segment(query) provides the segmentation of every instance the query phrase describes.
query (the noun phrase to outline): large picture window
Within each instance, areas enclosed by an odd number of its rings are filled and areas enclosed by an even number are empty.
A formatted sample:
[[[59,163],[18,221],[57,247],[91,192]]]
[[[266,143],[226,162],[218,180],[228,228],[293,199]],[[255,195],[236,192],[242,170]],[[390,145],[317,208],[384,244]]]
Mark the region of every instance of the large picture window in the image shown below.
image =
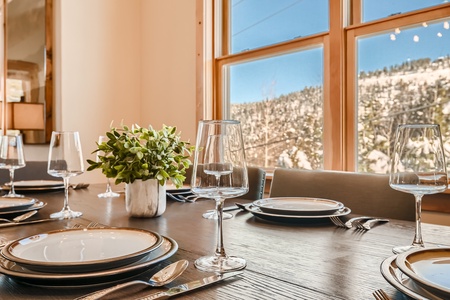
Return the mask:
[[[450,84],[450,4],[439,1],[392,1],[366,0],[343,1],[308,0],[259,1],[253,0],[216,0],[214,6],[216,13],[215,31],[216,37],[213,80],[214,92],[214,117],[238,119],[242,123],[248,163],[270,169],[278,167],[310,169],[329,169],[383,173],[389,172],[389,159],[396,127],[402,123],[440,123],[446,149],[450,152]]]

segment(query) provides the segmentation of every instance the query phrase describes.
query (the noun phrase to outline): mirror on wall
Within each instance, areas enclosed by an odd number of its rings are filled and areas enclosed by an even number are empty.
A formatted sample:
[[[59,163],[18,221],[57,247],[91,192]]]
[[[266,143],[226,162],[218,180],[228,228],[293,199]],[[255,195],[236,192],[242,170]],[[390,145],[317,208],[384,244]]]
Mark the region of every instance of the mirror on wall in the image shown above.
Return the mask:
[[[49,142],[53,128],[53,93],[52,70],[52,12],[53,0],[7,0],[7,7],[7,75],[6,88],[7,106],[6,110],[10,119],[5,127],[9,130],[19,130],[23,135],[24,143],[31,144],[41,144]],[[19,127],[20,122],[30,123]]]

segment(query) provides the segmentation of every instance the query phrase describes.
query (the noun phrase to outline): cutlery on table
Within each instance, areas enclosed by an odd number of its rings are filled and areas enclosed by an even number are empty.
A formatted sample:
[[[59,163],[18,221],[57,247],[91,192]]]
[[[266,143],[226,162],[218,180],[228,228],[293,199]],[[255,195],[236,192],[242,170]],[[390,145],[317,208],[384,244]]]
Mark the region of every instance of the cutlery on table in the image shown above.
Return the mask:
[[[183,273],[189,264],[187,260],[181,260],[167,266],[153,275],[148,281],[136,280],[131,281],[116,285],[112,287],[97,291],[75,299],[76,300],[93,300],[98,299],[104,296],[113,292],[132,285],[141,284],[147,285],[153,287],[158,287],[163,286],[171,282]]]
[[[251,204],[252,203],[246,204],[244,204],[235,202],[235,205],[240,209],[244,211],[247,211],[247,206],[250,206]]]
[[[201,197],[198,196],[196,195],[188,195],[186,196],[182,194],[179,194],[178,197],[186,201],[187,202],[194,202]]]
[[[365,222],[358,222],[356,226],[357,226],[358,229],[369,230],[370,230],[375,223],[382,222],[389,222],[389,220],[388,219],[378,218],[369,219],[369,220]]]
[[[345,227],[349,228],[349,229],[353,227],[354,223],[354,222],[358,222],[364,220],[374,219],[374,217],[364,216],[359,216],[361,217],[356,217],[352,218],[345,222]]]
[[[0,218],[0,221],[2,221],[10,223],[17,223],[25,220],[29,218],[38,212],[36,211],[38,210],[33,210],[24,214],[17,216],[11,220],[2,218]]]
[[[166,191],[166,195],[171,199],[179,202],[186,202],[185,200],[180,198],[179,195],[181,194],[175,194],[167,192]]]
[[[8,223],[4,223],[0,224],[0,228],[5,227],[11,227],[15,226],[26,225],[30,224],[46,222],[51,221],[56,221],[61,219],[55,219],[49,218],[47,219],[41,219],[29,221],[15,222]]]
[[[223,211],[231,211],[240,209],[241,208],[236,205],[233,206],[227,206],[223,208]],[[216,210],[207,210],[207,212],[213,212]]]
[[[348,228],[345,225],[345,224],[340,218],[336,216],[332,216],[331,218],[330,216],[330,219],[336,226],[344,228]]]
[[[236,272],[223,273],[207,277],[197,280],[182,284],[162,292],[157,292],[144,297],[139,298],[134,300],[146,300],[159,299],[164,298],[164,299],[190,291],[206,286],[211,284],[243,273],[243,271],[234,271]]]
[[[75,189],[73,190],[79,189],[83,189],[89,187],[89,184],[87,183],[77,183],[79,184],[74,184],[70,185],[70,188]]]
[[[374,296],[376,300],[391,300],[391,298],[381,289],[379,289],[374,292],[373,291],[373,296]]]

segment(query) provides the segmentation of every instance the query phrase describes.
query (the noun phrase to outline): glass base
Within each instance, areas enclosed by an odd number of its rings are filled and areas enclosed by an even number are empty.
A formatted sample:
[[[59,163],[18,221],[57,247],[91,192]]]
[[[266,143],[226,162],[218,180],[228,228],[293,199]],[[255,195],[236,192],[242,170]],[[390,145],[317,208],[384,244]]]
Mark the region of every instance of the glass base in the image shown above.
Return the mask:
[[[217,210],[214,209],[213,211],[209,211],[203,214],[203,218],[213,220],[217,220],[218,218]],[[222,217],[223,217],[222,219],[224,220],[233,218],[233,214],[225,212],[223,212]]]
[[[73,211],[69,209],[63,209],[63,210],[59,212],[53,213],[50,216],[50,218],[55,219],[68,219],[77,218],[81,216],[82,216],[82,212],[79,212]]]
[[[99,199],[100,198],[111,198],[120,197],[120,194],[113,192],[104,192],[106,193],[101,193],[97,195]]]
[[[24,198],[25,196],[20,194],[10,193],[7,194],[2,196],[2,197],[9,198]]]
[[[423,249],[424,247],[424,245],[421,245],[417,244],[418,245],[399,246],[393,248],[392,251],[395,254],[399,254],[412,250],[419,249]]]
[[[245,259],[233,256],[220,257],[216,256],[205,256],[197,259],[194,263],[195,267],[201,271],[212,272],[217,272],[221,273],[235,271],[240,270],[245,268],[247,264]]]

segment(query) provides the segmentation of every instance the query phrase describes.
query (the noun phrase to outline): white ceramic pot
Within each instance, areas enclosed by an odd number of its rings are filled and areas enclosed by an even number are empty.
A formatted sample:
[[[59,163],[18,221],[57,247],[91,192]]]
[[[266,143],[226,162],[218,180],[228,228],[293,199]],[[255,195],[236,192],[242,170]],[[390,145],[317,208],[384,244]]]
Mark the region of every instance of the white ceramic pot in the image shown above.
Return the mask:
[[[135,217],[157,217],[163,214],[166,208],[166,186],[161,186],[155,178],[150,180],[137,180],[130,184],[125,184],[125,195],[126,209],[129,215]]]

